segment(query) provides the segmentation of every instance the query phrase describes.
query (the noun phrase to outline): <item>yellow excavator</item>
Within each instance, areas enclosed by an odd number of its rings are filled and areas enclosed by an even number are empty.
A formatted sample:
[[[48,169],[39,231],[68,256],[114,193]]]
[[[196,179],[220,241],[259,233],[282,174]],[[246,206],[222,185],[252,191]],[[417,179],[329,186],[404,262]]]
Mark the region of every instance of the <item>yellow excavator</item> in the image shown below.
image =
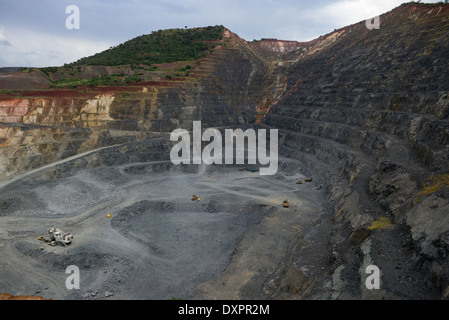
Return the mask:
[[[284,208],[288,208],[289,206],[289,202],[286,200],[284,200],[283,205]]]

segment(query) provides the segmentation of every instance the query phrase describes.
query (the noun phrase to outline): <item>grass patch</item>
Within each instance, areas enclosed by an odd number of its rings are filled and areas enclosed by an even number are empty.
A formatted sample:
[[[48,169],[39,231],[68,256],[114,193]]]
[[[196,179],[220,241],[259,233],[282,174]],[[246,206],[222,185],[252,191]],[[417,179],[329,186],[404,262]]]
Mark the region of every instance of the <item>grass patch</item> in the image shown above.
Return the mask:
[[[139,73],[139,74],[128,76],[117,75],[101,76],[102,77],[96,76],[91,78],[83,79],[77,79],[75,78],[56,81],[52,81],[51,88],[75,88],[79,86],[98,86],[105,85],[103,86],[114,85],[123,85],[135,82],[139,82],[142,81],[141,75],[143,74]]]
[[[426,179],[426,184],[418,194],[418,196],[426,196],[439,191],[445,188],[449,188],[449,173],[444,173],[446,174],[440,174],[429,177],[431,178]]]
[[[369,231],[370,230],[378,230],[387,229],[393,226],[392,225],[391,221],[388,218],[382,217],[377,220],[372,222],[369,228],[368,226]]]
[[[21,90],[7,89],[3,89],[5,90],[0,90],[0,94],[14,94],[19,92]]]

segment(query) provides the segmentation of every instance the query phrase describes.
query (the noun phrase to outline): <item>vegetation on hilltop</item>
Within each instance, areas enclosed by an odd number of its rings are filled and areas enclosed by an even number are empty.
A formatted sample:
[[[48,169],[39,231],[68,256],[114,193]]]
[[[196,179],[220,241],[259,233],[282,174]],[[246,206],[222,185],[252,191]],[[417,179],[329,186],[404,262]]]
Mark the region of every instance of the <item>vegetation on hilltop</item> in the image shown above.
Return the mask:
[[[192,67],[187,63],[213,52],[216,46],[222,43],[223,35],[225,28],[221,26],[208,26],[210,27],[187,29],[171,29],[154,31],[150,34],[140,36],[92,56],[82,58],[75,62],[59,67],[29,68],[20,68],[20,72],[31,72],[37,69],[52,81],[51,88],[75,88],[79,86],[121,85],[148,80],[149,72],[159,70],[163,77],[170,79],[189,76]],[[97,74],[91,69],[86,69],[90,66],[107,66],[115,68],[110,74],[105,75],[103,71]],[[172,70],[161,68],[153,64],[169,64],[176,62],[186,62],[182,66]]]
[[[140,36],[92,56],[83,58],[68,65],[70,66],[91,65],[99,65],[112,66],[132,64],[143,64],[147,65],[180,61],[188,61],[195,60],[213,51],[218,41],[222,39],[224,28],[223,26],[210,26],[210,27],[190,29],[172,29],[155,31],[150,34]]]

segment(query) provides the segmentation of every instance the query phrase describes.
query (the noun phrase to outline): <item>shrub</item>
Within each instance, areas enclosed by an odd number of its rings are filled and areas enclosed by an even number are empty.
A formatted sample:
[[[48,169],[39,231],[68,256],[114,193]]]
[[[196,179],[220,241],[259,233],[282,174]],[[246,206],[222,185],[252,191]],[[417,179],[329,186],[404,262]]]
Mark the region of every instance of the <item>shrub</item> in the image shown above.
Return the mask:
[[[429,177],[431,178],[426,179],[426,184],[423,188],[418,194],[418,196],[425,196],[436,192],[444,188],[445,188],[449,187],[449,173],[444,173],[446,174],[440,174]]]
[[[383,229],[387,229],[393,226],[392,225],[391,221],[388,218],[382,217],[377,220],[372,222],[369,228],[368,226],[369,231],[370,230]]]
[[[48,77],[50,73],[54,73],[58,71],[57,67],[46,67],[42,68],[38,68]]]

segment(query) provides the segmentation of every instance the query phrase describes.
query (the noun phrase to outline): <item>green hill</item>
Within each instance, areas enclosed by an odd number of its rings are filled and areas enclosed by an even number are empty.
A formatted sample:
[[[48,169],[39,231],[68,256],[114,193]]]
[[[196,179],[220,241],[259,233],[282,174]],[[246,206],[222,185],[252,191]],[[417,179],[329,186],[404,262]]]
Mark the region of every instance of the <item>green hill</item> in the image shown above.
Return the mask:
[[[121,65],[142,64],[149,65],[153,64],[195,60],[207,54],[212,51],[218,42],[222,39],[224,28],[223,26],[209,26],[211,27],[188,29],[172,29],[155,31],[150,34],[140,36],[92,56],[83,58],[68,65],[70,66],[95,65],[114,66]]]

